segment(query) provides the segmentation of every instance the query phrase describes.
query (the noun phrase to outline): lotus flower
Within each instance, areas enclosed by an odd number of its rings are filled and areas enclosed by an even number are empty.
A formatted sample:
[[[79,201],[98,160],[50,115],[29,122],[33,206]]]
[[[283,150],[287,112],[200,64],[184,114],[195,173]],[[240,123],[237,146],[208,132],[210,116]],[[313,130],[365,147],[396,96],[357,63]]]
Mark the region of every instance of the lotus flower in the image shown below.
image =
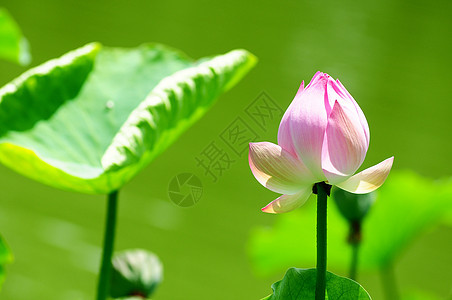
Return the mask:
[[[267,188],[282,195],[261,210],[268,213],[284,213],[297,208],[304,204],[311,194],[313,185],[318,182],[325,182],[350,192],[358,194],[368,193],[380,187],[386,179],[393,164],[393,157],[387,159],[378,164],[353,175],[364,161],[369,145],[370,135],[367,121],[361,109],[339,80],[335,80],[326,73],[317,72],[307,87],[302,83],[293,101],[283,116],[278,133],[278,145],[268,142],[250,143],[249,158],[250,167],[256,179]]]

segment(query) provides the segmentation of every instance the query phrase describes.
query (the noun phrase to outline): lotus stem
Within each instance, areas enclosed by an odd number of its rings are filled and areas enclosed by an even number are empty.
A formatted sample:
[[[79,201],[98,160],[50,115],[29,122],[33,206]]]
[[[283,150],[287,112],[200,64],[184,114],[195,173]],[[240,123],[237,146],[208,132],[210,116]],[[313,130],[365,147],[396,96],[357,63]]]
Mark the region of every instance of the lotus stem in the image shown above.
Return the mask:
[[[390,300],[399,300],[400,296],[398,290],[396,281],[394,268],[392,262],[390,262],[385,266],[380,269],[381,278],[383,286],[384,293],[385,295],[385,299]]]
[[[97,300],[106,300],[109,295],[111,277],[112,261],[111,263],[113,253],[117,210],[118,191],[112,191],[108,196],[107,209],[107,213],[105,229],[104,241],[100,271],[98,284],[97,295]]]
[[[352,257],[351,261],[349,274],[349,278],[356,281],[357,279],[357,272],[358,260],[360,244],[353,244],[351,245],[352,249]]]
[[[315,297],[316,300],[325,300],[326,288],[326,276],[327,254],[327,198],[329,194],[331,186],[324,182],[314,184],[313,192],[317,195],[317,264],[316,268],[317,272],[316,284]]]
[[[349,274],[349,278],[356,281],[357,279],[357,271],[358,267],[359,253],[361,241],[361,222],[360,220],[356,220],[354,221],[350,221],[350,232],[348,238],[348,243],[350,244],[352,252],[351,259]]]

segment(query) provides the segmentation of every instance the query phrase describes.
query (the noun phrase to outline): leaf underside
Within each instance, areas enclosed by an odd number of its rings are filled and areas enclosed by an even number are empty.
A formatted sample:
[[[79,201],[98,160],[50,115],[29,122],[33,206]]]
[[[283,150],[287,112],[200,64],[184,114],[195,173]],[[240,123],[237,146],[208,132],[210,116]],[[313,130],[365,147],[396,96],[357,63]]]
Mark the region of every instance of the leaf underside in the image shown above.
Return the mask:
[[[0,162],[24,175],[46,184],[63,189],[88,193],[108,193],[121,187],[173,142],[184,130],[201,117],[220,95],[238,82],[255,65],[256,57],[244,50],[236,50],[213,58],[194,61],[177,51],[159,44],[147,44],[133,49],[113,48],[104,47],[94,42],[25,73],[14,81],[0,89]]]
[[[283,279],[277,282],[272,285],[273,294],[266,298],[268,300],[308,300],[315,299],[316,278],[316,269],[306,269],[290,268],[286,273]],[[326,299],[335,300],[367,300],[371,299],[367,292],[356,282],[347,278],[341,277],[327,271],[326,282]]]

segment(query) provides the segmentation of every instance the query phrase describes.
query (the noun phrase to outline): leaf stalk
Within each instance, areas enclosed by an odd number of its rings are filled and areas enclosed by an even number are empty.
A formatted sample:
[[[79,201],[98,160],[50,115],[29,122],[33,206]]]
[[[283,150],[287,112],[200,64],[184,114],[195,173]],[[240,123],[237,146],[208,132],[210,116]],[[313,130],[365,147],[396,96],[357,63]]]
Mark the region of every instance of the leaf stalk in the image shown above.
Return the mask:
[[[317,267],[316,265],[317,273],[316,281],[315,300],[325,300],[326,290],[326,277],[327,255],[327,198],[330,192],[331,186],[323,182],[314,184],[313,191],[317,196]]]
[[[117,213],[118,191],[113,191],[108,195],[107,204],[107,212],[105,230],[104,241],[100,271],[97,292],[97,300],[105,300],[108,298],[109,294],[112,269],[112,257],[114,245],[115,230],[116,224]]]

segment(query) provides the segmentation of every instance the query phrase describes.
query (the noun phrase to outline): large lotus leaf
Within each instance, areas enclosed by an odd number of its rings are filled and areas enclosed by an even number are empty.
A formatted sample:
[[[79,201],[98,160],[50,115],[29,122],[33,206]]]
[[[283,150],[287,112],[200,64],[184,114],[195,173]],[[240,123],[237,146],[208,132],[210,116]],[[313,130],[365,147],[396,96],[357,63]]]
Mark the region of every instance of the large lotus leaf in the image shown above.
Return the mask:
[[[446,213],[452,211],[452,181],[448,179],[436,181],[422,177],[412,172],[406,171],[393,171],[383,186],[378,190],[375,203],[371,209],[363,224],[362,233],[362,241],[359,257],[359,267],[365,269],[376,269],[384,266],[394,261],[409,244],[421,233],[429,227],[439,222]],[[316,224],[315,201],[293,212],[276,216],[274,228],[257,228],[252,234],[249,245],[249,252],[256,270],[264,274],[273,273],[292,265],[315,265],[315,228]],[[340,215],[336,206],[333,201],[329,201],[328,214],[328,266],[333,268],[347,270],[350,263],[352,250],[346,241],[349,230],[347,221]]]
[[[89,193],[108,193],[121,187],[173,142],[184,130],[201,117],[220,95],[236,84],[255,65],[256,57],[244,50],[235,50],[223,55],[194,61],[177,51],[158,44],[147,44],[134,49],[112,48],[93,43],[71,52],[58,59],[52,60],[27,72],[0,90],[0,162],[24,175],[46,184],[63,189]]]
[[[272,285],[273,294],[261,300],[315,300],[316,278],[316,269],[308,269],[290,268],[286,273],[283,279],[277,282]],[[370,300],[371,298],[360,284],[347,278],[341,277],[327,271],[326,278],[326,299],[335,300]]]
[[[0,237],[0,290],[5,278],[5,268],[4,270],[5,265],[11,263],[13,259],[12,253],[1,236]]]
[[[20,29],[16,23],[10,15],[4,8],[0,8],[0,58],[8,60],[21,64],[29,64],[31,57],[29,52],[29,48],[27,40],[23,36]]]

